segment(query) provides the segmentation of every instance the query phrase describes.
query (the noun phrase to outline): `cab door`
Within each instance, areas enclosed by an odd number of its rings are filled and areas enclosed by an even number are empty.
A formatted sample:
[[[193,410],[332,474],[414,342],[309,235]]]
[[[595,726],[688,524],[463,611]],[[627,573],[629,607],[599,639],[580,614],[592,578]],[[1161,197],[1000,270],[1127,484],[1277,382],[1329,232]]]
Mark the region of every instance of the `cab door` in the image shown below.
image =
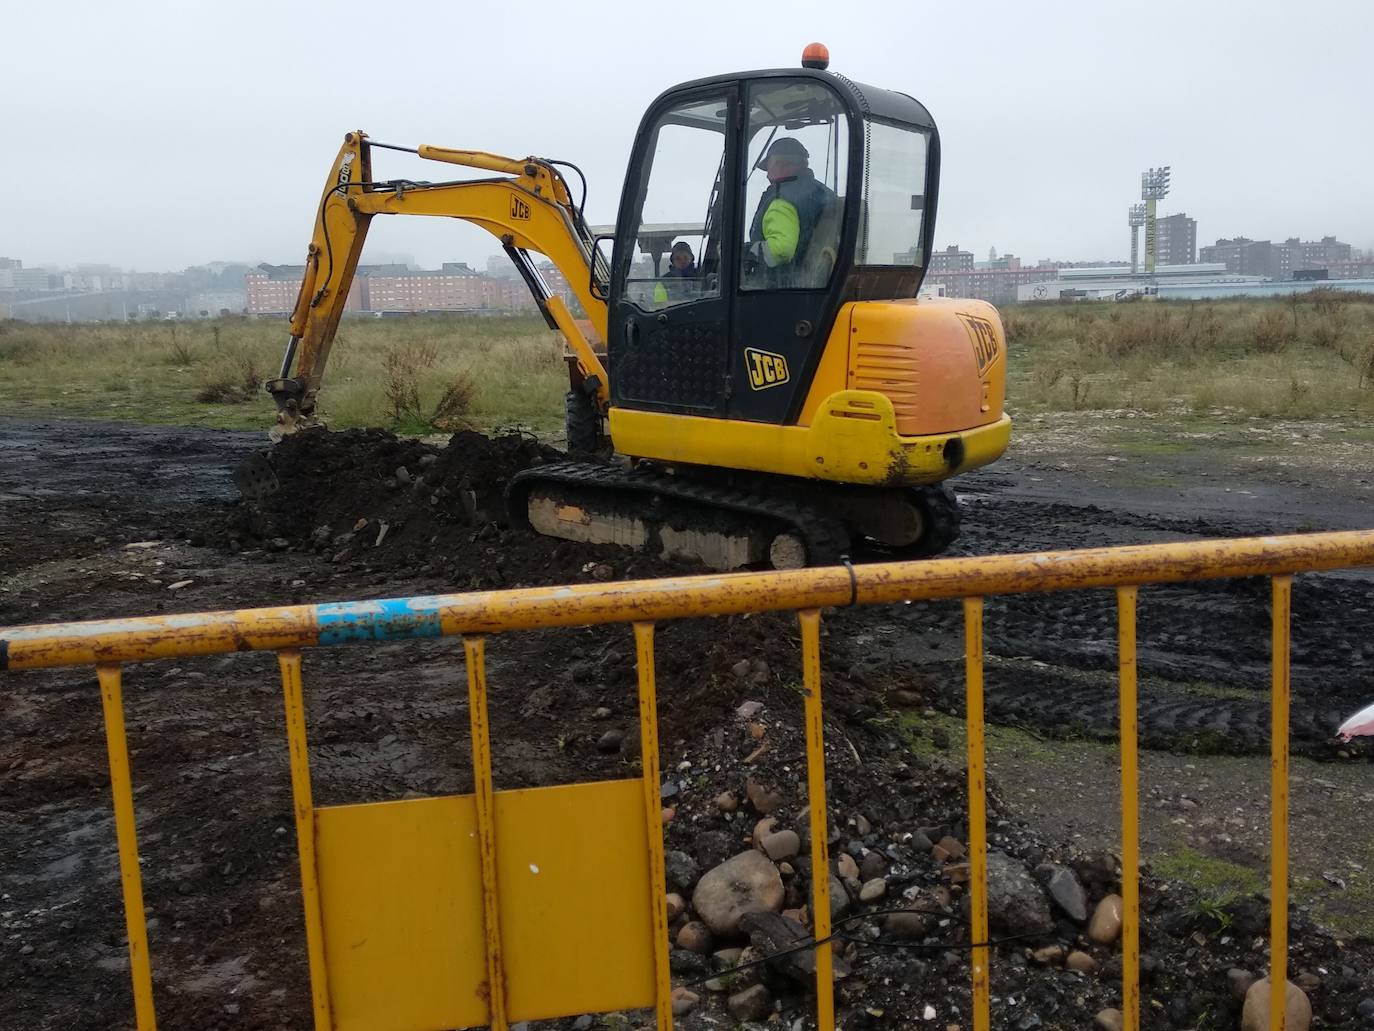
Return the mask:
[[[854,158],[848,106],[828,83],[820,79],[770,76],[746,82],[744,129],[737,191],[743,199],[736,231],[742,261],[732,309],[729,418],[789,425],[797,419],[838,307],[853,236],[846,231],[846,210],[858,208],[848,202],[849,174]]]
[[[729,389],[730,303],[735,266],[730,228],[735,218],[731,180],[736,140],[737,85],[725,84],[673,95],[650,114],[637,138],[617,227],[608,331],[608,367],[613,405],[627,408],[720,417],[726,411]]]

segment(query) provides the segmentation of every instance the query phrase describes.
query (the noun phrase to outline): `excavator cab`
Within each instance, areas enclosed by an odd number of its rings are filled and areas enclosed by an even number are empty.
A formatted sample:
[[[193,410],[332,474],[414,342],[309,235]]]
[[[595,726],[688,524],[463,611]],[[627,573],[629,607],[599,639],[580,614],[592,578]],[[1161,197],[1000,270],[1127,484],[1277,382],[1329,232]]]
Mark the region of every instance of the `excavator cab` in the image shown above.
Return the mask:
[[[784,425],[797,423],[838,314],[847,300],[915,298],[931,248],[939,165],[939,134],[926,108],[904,95],[853,83],[819,66],[722,76],[687,82],[662,94],[647,111],[637,134],[617,222],[608,313],[609,374],[612,410],[673,413]],[[695,260],[688,267],[672,256],[685,245]]]

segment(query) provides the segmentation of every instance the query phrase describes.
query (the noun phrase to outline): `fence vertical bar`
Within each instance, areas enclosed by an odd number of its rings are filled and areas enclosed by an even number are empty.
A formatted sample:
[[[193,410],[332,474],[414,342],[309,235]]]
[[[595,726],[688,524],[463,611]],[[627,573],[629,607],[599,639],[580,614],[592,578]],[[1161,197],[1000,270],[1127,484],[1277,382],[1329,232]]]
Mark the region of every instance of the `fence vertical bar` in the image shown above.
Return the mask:
[[[1270,1031],[1284,1031],[1286,1016],[1287,961],[1288,941],[1289,755],[1291,577],[1282,575],[1272,577],[1271,781],[1271,896]]]
[[[825,781],[826,773],[820,654],[820,613],[817,608],[798,612],[802,641],[807,751],[809,821],[812,868],[812,889],[813,927],[816,941],[821,942],[815,949],[817,997],[817,1026],[820,1031],[834,1031],[833,952],[829,938],[832,932],[830,902],[830,870],[828,852],[829,835]]]
[[[974,1031],[988,1031],[990,1024],[990,995],[988,934],[986,802],[986,775],[984,729],[983,599],[979,597],[964,598],[966,666],[966,719],[970,864],[970,934],[973,947],[970,951]]]
[[[137,833],[122,695],[121,667],[114,663],[102,663],[97,665],[105,727],[126,925],[137,1031],[154,1031],[156,1024],[137,838]]]
[[[1137,586],[1122,586],[1117,589],[1119,632],[1119,729],[1121,760],[1121,812],[1123,921],[1122,944],[1122,999],[1123,1031],[1138,1031],[1140,1024],[1139,971],[1139,940],[1140,918],[1139,889],[1139,791],[1137,640]]]
[[[478,821],[478,830],[488,982],[489,1026],[495,1031],[507,1031],[506,999],[497,877],[494,802],[485,670],[485,638],[479,635],[463,636],[463,643],[467,673],[474,791]]]
[[[672,1031],[672,1009],[665,871],[658,737],[653,623],[636,621],[633,625],[636,646],[641,744],[641,764],[648,852],[655,975],[655,1001],[657,1026],[664,1031]]]
[[[322,910],[315,845],[313,802],[303,693],[301,652],[297,649],[285,649],[277,653],[282,683],[294,812],[312,999],[312,1010],[316,1028],[325,1031],[333,1027],[324,944]]]

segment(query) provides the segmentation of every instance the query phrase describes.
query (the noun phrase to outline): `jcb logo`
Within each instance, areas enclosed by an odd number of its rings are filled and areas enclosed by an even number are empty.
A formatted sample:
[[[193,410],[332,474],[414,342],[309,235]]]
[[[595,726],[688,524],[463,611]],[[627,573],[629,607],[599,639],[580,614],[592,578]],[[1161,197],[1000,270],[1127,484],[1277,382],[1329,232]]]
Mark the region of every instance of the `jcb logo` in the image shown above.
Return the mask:
[[[1001,347],[996,331],[988,320],[973,315],[960,315],[967,327],[980,376],[985,374],[1001,353]]]
[[[529,220],[531,216],[531,210],[529,204],[518,196],[512,196],[510,213],[513,220]]]
[[[768,352],[753,348],[746,348],[744,354],[751,387],[756,390],[760,390],[784,384],[790,379],[785,357],[779,354]]]
[[[349,152],[344,154],[343,159],[338,172],[336,185],[342,185],[350,181],[351,171],[351,166],[356,156],[354,152]]]

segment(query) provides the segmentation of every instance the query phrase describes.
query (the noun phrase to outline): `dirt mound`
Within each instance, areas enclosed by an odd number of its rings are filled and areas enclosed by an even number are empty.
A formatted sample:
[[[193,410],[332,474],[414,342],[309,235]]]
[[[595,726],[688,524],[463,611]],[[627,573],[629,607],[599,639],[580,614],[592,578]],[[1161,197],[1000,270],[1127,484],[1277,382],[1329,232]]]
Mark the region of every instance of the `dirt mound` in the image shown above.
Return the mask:
[[[261,547],[273,551],[315,551],[343,568],[383,574],[415,573],[443,575],[458,590],[655,575],[687,568],[634,555],[620,548],[575,546],[510,528],[503,494],[513,475],[526,468],[563,457],[561,453],[526,435],[513,433],[489,437],[469,430],[456,434],[441,448],[374,429],[335,433],[313,431],[290,436],[266,456],[281,489],[261,499],[235,503],[211,542],[235,550]]]
[[[265,528],[293,540],[311,535],[324,521],[342,519],[361,511],[373,518],[387,518],[396,526],[415,515],[429,515],[434,523],[461,522],[470,525],[486,521],[505,521],[503,493],[512,475],[560,454],[521,433],[490,437],[471,431],[458,432],[442,450],[415,440],[403,440],[383,430],[368,429],[335,433],[312,431],[290,436],[270,452],[268,460],[280,483],[280,490],[255,505]]]

